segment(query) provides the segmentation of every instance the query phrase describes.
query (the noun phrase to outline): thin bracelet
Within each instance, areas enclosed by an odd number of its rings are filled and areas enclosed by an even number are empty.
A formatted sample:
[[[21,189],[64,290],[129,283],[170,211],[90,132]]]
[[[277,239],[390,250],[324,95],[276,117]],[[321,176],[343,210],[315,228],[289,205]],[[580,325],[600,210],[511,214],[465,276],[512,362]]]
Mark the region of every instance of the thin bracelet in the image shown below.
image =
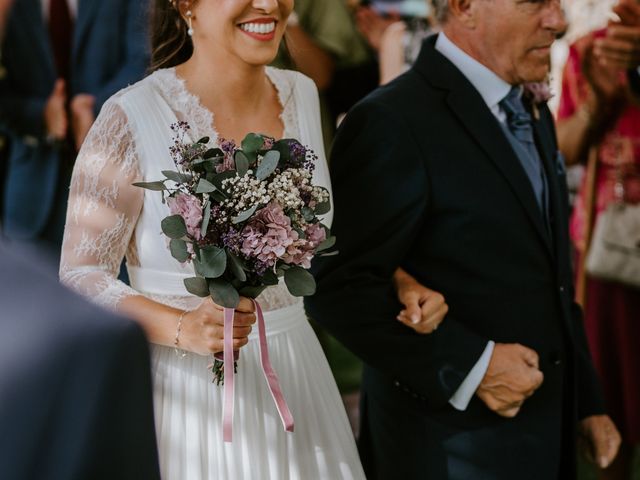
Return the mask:
[[[176,354],[179,358],[183,358],[187,356],[187,352],[179,348],[179,339],[181,331],[182,325],[183,320],[186,314],[190,312],[190,310],[184,310],[181,314],[178,319],[176,333],[174,341],[174,350]]]

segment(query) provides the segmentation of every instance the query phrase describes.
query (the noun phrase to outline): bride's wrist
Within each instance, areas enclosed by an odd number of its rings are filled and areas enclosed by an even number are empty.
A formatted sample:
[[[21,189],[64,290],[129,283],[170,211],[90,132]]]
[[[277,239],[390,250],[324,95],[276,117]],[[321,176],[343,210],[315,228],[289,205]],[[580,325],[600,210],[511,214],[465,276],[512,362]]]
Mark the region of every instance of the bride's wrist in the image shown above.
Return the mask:
[[[187,350],[185,347],[184,342],[181,341],[182,332],[183,328],[184,320],[187,314],[191,312],[190,310],[183,310],[179,315],[177,319],[174,339],[173,341],[174,351],[178,357],[183,358],[187,355]]]

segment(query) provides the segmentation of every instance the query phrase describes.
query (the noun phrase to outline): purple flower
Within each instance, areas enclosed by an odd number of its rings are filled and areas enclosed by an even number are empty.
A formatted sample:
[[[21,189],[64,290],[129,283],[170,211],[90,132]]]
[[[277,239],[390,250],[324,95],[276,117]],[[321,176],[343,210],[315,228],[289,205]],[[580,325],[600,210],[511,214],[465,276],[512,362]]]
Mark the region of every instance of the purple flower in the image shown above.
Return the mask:
[[[319,223],[315,223],[308,226],[305,232],[308,242],[312,244],[312,248],[315,250],[320,244],[326,240],[326,231],[324,227]]]
[[[201,225],[203,218],[202,207],[198,199],[191,195],[180,193],[176,195],[168,198],[167,202],[170,210],[173,215],[179,215],[184,219],[188,234],[196,240],[200,240],[201,236]]]

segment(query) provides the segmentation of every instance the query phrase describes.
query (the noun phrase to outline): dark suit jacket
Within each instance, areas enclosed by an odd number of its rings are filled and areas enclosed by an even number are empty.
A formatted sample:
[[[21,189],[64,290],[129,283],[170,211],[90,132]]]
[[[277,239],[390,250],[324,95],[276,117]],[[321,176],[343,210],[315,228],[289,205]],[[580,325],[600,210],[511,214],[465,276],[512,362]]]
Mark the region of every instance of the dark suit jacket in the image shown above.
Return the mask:
[[[41,235],[56,207],[66,208],[66,197],[55,197],[60,188],[67,189],[69,178],[60,173],[61,152],[47,142],[43,113],[46,102],[52,91],[57,76],[46,23],[42,16],[41,0],[16,0],[10,12],[2,48],[3,62],[8,75],[0,81],[0,127],[7,131],[11,137],[8,172],[5,182],[3,221],[4,233],[8,238],[19,240],[36,238]],[[88,93],[96,96],[96,115],[106,100],[117,91],[142,78],[148,65],[146,16],[147,2],[142,0],[79,0],[78,17],[75,22],[71,66],[70,98],[79,93]],[[58,216],[63,223],[64,213]],[[35,195],[39,201],[32,201]],[[54,225],[61,231],[61,225]]]
[[[154,429],[149,354],[146,340],[138,325],[102,311],[64,289],[55,278],[48,277],[50,269],[36,268],[0,245],[0,391],[0,477],[4,480],[37,480],[160,479]]]
[[[545,105],[534,128],[549,183],[552,233],[545,226],[528,179],[499,124],[478,93],[458,69],[434,48],[435,36],[426,41],[416,65],[405,75],[370,95],[349,113],[336,139],[331,164],[335,206],[333,230],[337,236],[339,255],[318,260],[314,266],[318,282],[317,294],[306,301],[310,315],[366,362],[363,387],[361,455],[370,478],[441,479],[555,479],[560,467],[571,477],[575,420],[604,410],[588,352],[578,306],[574,305],[568,237],[568,209],[564,170],[557,160],[557,148],[552,118]],[[515,419],[504,419],[488,410],[476,396],[465,412],[457,411],[447,403],[480,356],[489,340],[504,343],[520,343],[538,351],[545,381]],[[392,285],[392,273],[400,265],[424,284],[443,293],[451,310],[435,334],[420,336],[394,319],[401,308]],[[561,466],[563,451],[568,464]]]

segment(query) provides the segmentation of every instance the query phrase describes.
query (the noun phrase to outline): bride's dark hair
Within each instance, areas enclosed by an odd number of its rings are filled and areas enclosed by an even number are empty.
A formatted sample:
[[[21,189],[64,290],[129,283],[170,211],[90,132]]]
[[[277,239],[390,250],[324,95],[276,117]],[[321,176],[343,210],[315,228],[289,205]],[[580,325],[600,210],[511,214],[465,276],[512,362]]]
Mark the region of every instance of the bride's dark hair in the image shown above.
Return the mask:
[[[156,0],[152,3],[151,22],[151,46],[152,50],[150,70],[154,71],[159,69],[172,67],[185,62],[190,58],[193,52],[192,42],[188,34],[188,28],[178,9],[178,0]]]

